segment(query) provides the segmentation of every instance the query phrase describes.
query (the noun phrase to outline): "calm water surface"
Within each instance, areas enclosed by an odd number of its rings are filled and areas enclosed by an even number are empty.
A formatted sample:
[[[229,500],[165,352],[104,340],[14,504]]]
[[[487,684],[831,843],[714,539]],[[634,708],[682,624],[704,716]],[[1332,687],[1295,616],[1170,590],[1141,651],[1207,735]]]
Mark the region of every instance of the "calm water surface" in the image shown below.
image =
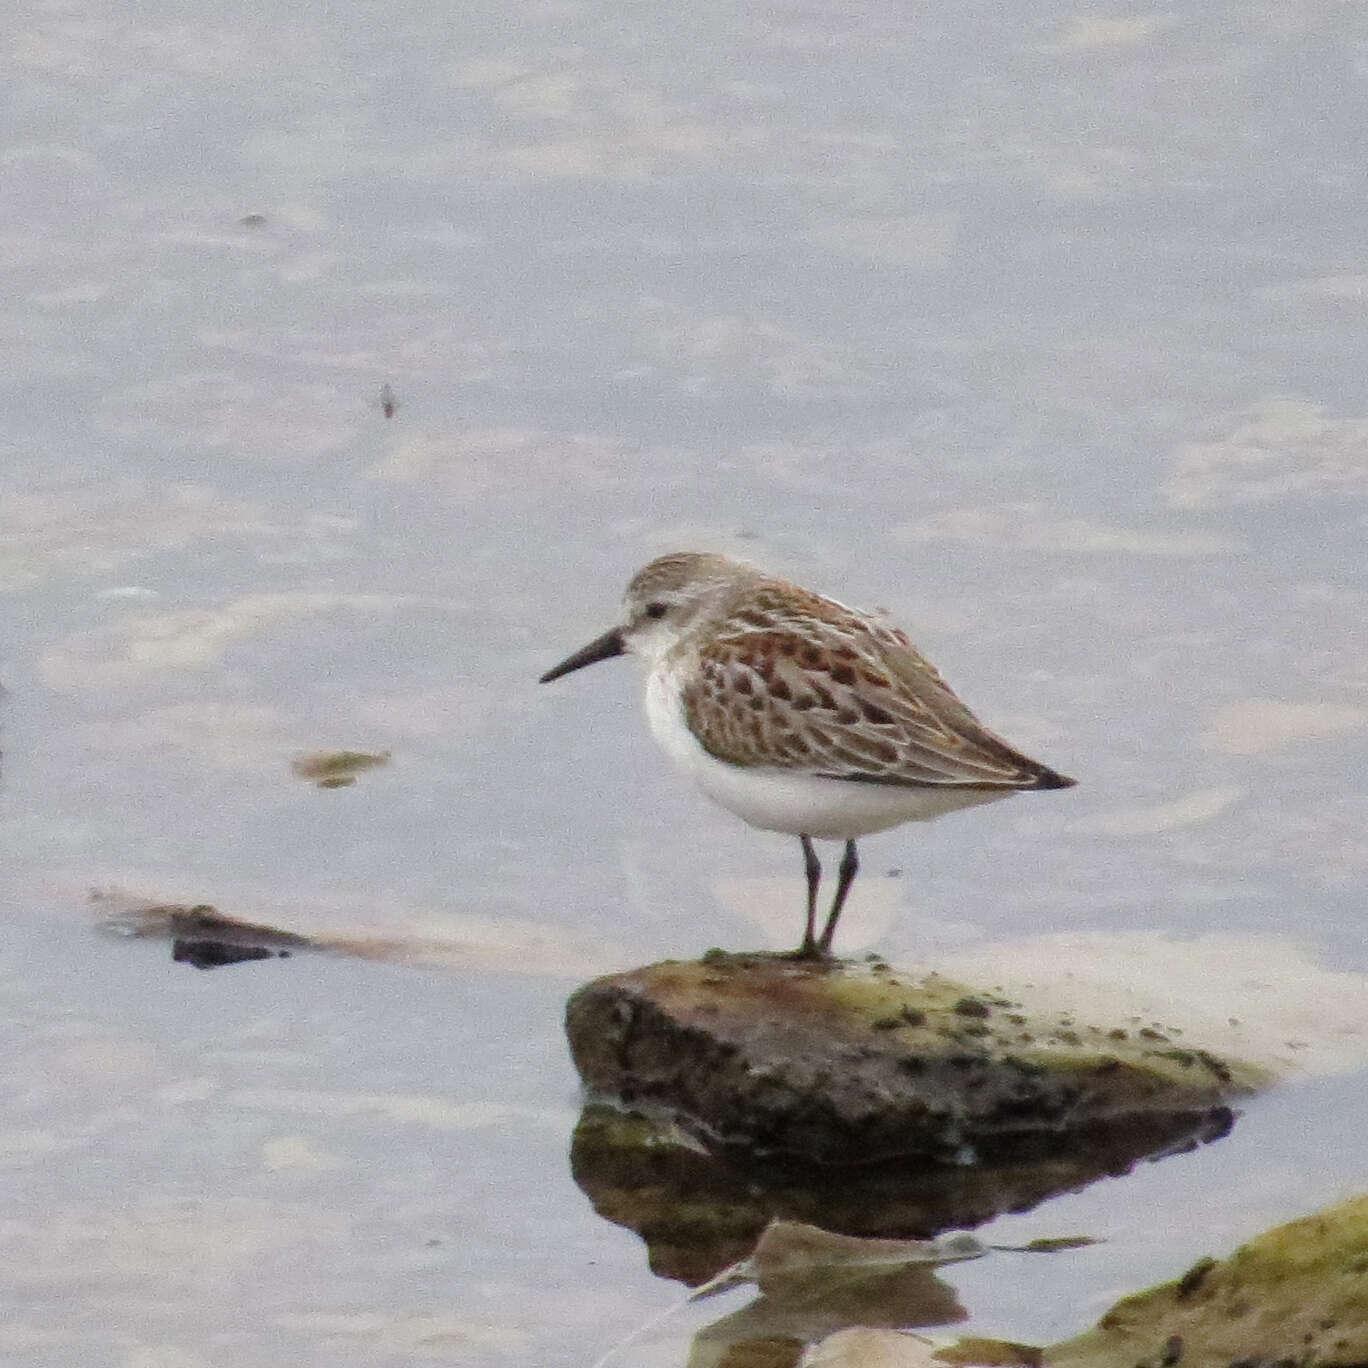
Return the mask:
[[[1333,965],[1342,1037],[1364,1026],[1362,888],[1368,865],[1368,395],[1364,15],[1348,6],[1183,4],[1120,16],[1059,6],[684,7],[650,3],[240,5],[206,19],[160,0],[23,4],[2,57],[0,561],[4,743],[0,1087],[0,1364],[175,1368],[415,1363],[582,1365],[682,1291],[650,1276],[638,1237],[595,1216],[567,1164],[579,1098],[559,1030],[564,996],[588,974],[717,945],[785,944],[798,934],[797,850],[704,805],[652,749],[626,662],[538,689],[535,675],[611,622],[626,576],[661,550],[705,545],[757,558],[854,603],[889,607],[985,718],[1082,784],[869,840],[847,943],[912,964],[1048,935],[1171,937],[1174,968],[1211,936],[1264,947],[1255,976]],[[1109,1242],[1065,1257],[966,1264],[945,1273],[976,1329],[1040,1341],[1080,1329],[1115,1297],[1361,1185],[1366,1127],[1351,1053],[1253,1104],[1229,1139],[994,1224],[990,1239],[1089,1232]],[[424,948],[403,965],[312,956],[196,974],[158,944],[97,934],[90,889],[201,903],[318,934],[398,937]],[[323,792],[290,774],[292,756],[335,746],[392,753],[353,787]],[[745,1303],[743,1291],[691,1311],[626,1362],[684,1364],[690,1332]]]

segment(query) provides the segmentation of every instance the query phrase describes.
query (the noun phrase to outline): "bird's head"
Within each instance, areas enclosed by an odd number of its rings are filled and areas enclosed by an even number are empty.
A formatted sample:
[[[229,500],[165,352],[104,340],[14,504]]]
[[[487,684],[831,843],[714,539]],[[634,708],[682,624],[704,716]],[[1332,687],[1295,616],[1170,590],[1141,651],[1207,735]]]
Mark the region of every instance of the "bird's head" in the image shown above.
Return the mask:
[[[740,581],[758,573],[751,567],[717,554],[678,551],[653,560],[634,575],[624,597],[622,621],[542,675],[540,682],[548,682],[593,663],[627,653],[639,655],[651,664],[660,660],[699,622],[717,613]]]

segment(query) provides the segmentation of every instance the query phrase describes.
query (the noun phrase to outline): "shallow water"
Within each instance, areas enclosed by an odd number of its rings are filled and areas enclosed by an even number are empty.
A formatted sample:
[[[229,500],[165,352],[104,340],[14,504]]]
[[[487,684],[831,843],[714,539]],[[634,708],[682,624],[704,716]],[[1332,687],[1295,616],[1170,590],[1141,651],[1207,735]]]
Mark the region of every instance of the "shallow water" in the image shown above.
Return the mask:
[[[1345,7],[1181,5],[1147,15],[781,6],[754,13],[663,6],[342,4],[316,13],[261,3],[192,23],[174,5],[73,0],[24,8],[0,63],[12,104],[0,141],[4,430],[0,494],[0,679],[5,684],[0,1154],[11,1176],[0,1217],[0,1357],[7,1363],[169,1368],[276,1363],[586,1363],[681,1290],[651,1278],[637,1237],[594,1216],[567,1165],[579,1098],[559,1030],[564,996],[588,974],[675,954],[796,939],[800,884],[795,843],[745,830],[678,783],[646,735],[626,661],[539,688],[536,674],[609,624],[629,572],[657,551],[700,544],[753,556],[850,602],[888,607],[986,720],[1081,784],[869,840],[842,945],[917,964],[1048,933],[1153,934],[1234,936],[1289,937],[1341,972],[1367,971],[1360,905],[1367,863],[1368,347],[1363,329],[1362,15]],[[1046,1259],[988,1259],[945,1271],[976,1328],[1030,1341],[1071,1333],[1118,1296],[1362,1183],[1362,1076],[1306,1074],[1250,1106],[1228,1139],[993,1224],[988,1237],[1095,1233],[1108,1243]],[[305,956],[196,973],[158,944],[96,935],[89,889],[197,903],[311,933],[418,943],[407,964]],[[391,755],[350,787],[323,791],[290,771],[297,756],[333,748]],[[688,1333],[746,1300],[687,1311],[632,1362],[684,1363]]]

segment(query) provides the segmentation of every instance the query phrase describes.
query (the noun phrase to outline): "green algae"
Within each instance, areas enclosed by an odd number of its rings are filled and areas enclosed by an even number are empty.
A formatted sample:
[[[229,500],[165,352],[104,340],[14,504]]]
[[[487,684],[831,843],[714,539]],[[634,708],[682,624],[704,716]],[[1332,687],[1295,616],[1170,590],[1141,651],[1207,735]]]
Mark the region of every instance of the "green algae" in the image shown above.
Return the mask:
[[[1283,1362],[1293,1365],[1360,1365],[1368,1361],[1368,1196],[1360,1196],[1261,1234],[1222,1261],[1203,1259],[1176,1280],[1121,1300],[1102,1317],[1095,1328],[1046,1350],[1049,1368],[1124,1368],[1180,1360],[1184,1366]]]

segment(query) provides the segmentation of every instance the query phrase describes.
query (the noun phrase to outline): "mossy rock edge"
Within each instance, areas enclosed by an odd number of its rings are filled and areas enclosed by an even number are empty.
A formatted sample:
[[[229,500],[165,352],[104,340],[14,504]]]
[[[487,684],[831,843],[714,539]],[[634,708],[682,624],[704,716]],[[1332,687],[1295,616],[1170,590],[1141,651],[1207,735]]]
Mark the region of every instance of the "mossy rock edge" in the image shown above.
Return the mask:
[[[1264,1233],[1224,1260],[1202,1259],[1177,1280],[1124,1299],[1111,1308],[1093,1329],[1044,1351],[1046,1368],[1162,1368],[1181,1363],[1184,1368],[1243,1365],[1247,1368],[1361,1368],[1368,1363],[1368,1196],[1360,1196]]]
[[[1256,1069],[1216,1057],[1152,1023],[1087,1024],[1025,1011],[998,990],[977,988],[932,974],[912,977],[881,963],[810,963],[782,956],[710,954],[700,961],[666,962],[599,978],[577,990],[567,1003],[566,1028],[574,1061],[586,1088],[629,1104],[663,1108],[708,1145],[823,1165],[867,1164],[914,1157],[949,1162],[1016,1159],[1104,1141],[1119,1128],[1133,1141],[1137,1129],[1153,1131],[1154,1146],[1231,1123],[1231,1103],[1267,1082]]]

